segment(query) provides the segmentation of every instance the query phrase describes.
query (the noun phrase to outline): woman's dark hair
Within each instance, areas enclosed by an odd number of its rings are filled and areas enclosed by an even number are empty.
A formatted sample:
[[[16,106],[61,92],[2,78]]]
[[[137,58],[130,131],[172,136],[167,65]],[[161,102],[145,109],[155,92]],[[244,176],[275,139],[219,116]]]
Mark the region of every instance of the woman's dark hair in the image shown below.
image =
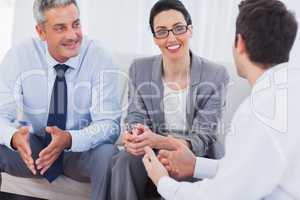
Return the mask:
[[[150,13],[150,17],[149,22],[152,33],[154,33],[154,20],[155,16],[164,11],[173,10],[179,11],[179,12],[183,14],[184,17],[187,24],[187,25],[191,25],[192,23],[191,17],[188,11],[181,1],[177,0],[159,0],[159,1],[155,3],[155,4],[152,8]]]
[[[296,37],[298,24],[293,13],[290,12],[283,3],[278,0],[243,0],[239,6],[239,14],[236,23],[236,40],[239,33],[245,41],[246,49],[251,61],[261,64],[274,65],[289,61],[290,52]]]

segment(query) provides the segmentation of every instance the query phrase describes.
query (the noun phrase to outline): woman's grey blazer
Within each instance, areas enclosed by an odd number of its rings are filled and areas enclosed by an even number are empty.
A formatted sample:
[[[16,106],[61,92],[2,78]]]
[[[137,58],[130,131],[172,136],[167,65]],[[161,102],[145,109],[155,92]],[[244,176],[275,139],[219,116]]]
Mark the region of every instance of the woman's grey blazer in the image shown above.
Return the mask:
[[[134,60],[130,68],[129,76],[129,102],[126,120],[129,126],[137,123],[141,123],[150,127],[153,132],[163,135],[172,135],[175,137],[184,139],[190,142],[192,147],[192,151],[198,156],[216,159],[221,158],[224,154],[224,148],[219,139],[220,129],[220,125],[222,117],[222,113],[225,106],[227,87],[229,81],[229,77],[225,67],[218,65],[191,53],[191,74],[189,91],[187,97],[187,113],[186,113],[188,128],[185,132],[173,130],[171,132],[165,128],[165,118],[163,104],[163,99],[164,89],[162,79],[162,55],[138,59]]]

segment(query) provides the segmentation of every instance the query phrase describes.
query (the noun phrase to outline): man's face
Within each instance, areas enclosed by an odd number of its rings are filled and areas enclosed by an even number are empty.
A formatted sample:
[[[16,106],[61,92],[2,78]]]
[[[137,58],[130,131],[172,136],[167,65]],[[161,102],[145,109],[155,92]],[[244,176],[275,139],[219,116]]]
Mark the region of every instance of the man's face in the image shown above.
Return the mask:
[[[82,33],[80,21],[79,16],[79,9],[73,4],[67,5],[69,6],[53,8],[44,12],[45,22],[42,24],[37,25],[37,31],[39,35],[42,40],[47,42],[48,50],[52,57],[56,59],[57,61],[62,63],[67,61],[69,58],[77,56],[79,54],[82,40]]]

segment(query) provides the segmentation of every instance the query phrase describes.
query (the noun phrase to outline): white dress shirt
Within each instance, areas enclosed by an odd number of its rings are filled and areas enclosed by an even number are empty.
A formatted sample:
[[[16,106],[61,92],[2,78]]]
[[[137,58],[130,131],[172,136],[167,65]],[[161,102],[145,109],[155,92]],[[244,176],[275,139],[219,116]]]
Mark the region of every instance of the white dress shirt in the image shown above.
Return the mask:
[[[240,106],[234,116],[232,124],[232,128],[226,139],[226,156],[216,164],[212,164],[212,168],[218,167],[218,172],[214,179],[206,179],[197,183],[178,182],[171,178],[167,177],[161,178],[158,185],[158,191],[166,200],[258,200],[262,199],[273,200],[285,200],[300,199],[300,192],[299,188],[300,182],[300,160],[299,151],[300,141],[299,126],[300,106],[299,108],[300,96],[299,88],[300,82],[300,69],[294,68],[285,63],[268,70],[258,79],[252,90],[251,94]],[[196,170],[201,170],[201,164]]]
[[[94,41],[84,38],[79,55],[68,60],[65,64],[70,67],[65,74],[67,83],[68,99],[67,117],[66,128],[70,133],[72,137],[72,145],[71,150],[76,152],[89,150],[102,143],[114,143],[119,135],[119,129],[120,112],[118,86],[118,69],[112,62],[110,55],[105,51]],[[8,52],[0,66],[0,144],[3,144],[10,148],[11,139],[14,133],[17,129],[14,125],[16,120],[28,121],[32,125],[34,133],[43,135],[47,122],[52,91],[56,75],[54,67],[58,63],[48,52],[47,44],[38,39],[31,39],[13,48]]]

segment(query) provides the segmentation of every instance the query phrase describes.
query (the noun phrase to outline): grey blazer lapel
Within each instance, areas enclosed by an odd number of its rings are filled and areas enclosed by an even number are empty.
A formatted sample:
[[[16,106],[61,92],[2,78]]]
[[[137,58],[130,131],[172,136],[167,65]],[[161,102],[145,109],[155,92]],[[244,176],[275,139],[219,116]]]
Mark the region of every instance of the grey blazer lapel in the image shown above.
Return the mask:
[[[187,98],[187,120],[189,129],[191,129],[192,128],[195,111],[196,102],[197,92],[198,85],[201,81],[202,62],[201,59],[191,52],[191,68],[190,83],[190,87],[189,92]]]
[[[162,79],[162,70],[163,72],[162,65],[162,57],[161,55],[156,57],[154,61],[152,66],[152,70],[151,89],[152,112],[153,118],[154,123],[155,121],[155,126],[161,128],[159,129],[163,129],[165,128],[161,126],[164,126],[165,122],[164,112],[163,103],[163,99],[164,89]]]

